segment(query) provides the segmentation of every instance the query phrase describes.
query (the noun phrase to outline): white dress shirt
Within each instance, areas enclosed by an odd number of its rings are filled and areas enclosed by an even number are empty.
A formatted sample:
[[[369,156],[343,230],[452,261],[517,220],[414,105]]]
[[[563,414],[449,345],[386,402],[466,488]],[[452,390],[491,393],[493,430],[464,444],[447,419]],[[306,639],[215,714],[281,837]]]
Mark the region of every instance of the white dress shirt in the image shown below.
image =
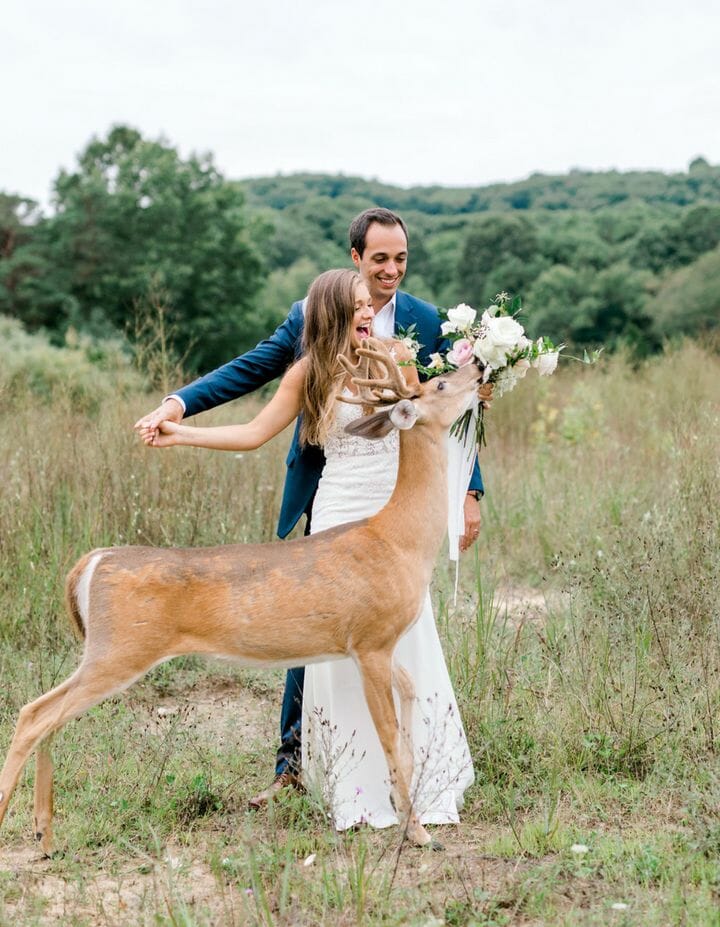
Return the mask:
[[[392,299],[381,308],[377,310],[372,325],[372,331],[375,336],[384,339],[393,339],[395,332],[395,310],[396,294],[393,294]]]

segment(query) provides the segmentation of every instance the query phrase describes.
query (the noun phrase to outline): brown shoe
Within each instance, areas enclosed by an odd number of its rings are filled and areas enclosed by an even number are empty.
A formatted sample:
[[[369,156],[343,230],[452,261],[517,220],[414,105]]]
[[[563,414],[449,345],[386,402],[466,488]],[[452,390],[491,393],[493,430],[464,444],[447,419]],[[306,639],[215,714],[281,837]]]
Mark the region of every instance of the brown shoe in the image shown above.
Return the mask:
[[[293,772],[288,770],[276,776],[271,785],[248,800],[248,808],[251,810],[258,810],[263,807],[281,791],[286,788],[293,788],[301,790],[302,786],[299,777]]]

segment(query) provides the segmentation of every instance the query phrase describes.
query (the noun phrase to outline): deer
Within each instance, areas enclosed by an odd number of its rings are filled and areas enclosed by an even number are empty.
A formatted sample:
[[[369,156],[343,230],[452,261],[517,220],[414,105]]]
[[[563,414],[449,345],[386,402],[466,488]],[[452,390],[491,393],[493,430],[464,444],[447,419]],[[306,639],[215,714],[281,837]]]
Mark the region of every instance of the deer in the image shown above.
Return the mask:
[[[339,357],[358,393],[343,400],[364,405],[363,414],[346,429],[372,441],[398,428],[400,448],[397,482],[389,501],[375,516],[289,541],[196,548],[111,547],[91,550],[72,567],[65,582],[65,605],[72,626],[85,645],[79,667],[63,682],[21,709],[0,778],[0,825],[26,761],[35,750],[34,833],[43,854],[52,855],[53,782],[52,737],[62,726],[107,698],[124,691],[156,665],[180,655],[195,654],[224,657],[251,666],[289,667],[351,656],[359,669],[369,710],[388,765],[390,794],[406,839],[420,848],[434,843],[413,809],[410,792],[413,767],[411,720],[415,686],[409,674],[392,660],[396,643],[417,619],[447,526],[447,436],[452,424],[474,401],[483,375],[474,363],[416,385],[408,385],[387,348],[378,339],[364,339],[355,365]],[[399,695],[400,722],[396,714],[392,689]]]

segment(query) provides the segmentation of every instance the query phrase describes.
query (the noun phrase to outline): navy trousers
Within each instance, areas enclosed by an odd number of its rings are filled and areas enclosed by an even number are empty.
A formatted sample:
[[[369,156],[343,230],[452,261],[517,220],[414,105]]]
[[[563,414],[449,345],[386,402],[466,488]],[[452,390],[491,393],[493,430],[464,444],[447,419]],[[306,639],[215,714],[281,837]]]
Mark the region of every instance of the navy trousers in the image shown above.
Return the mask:
[[[288,670],[282,705],[280,723],[281,743],[277,752],[276,765],[276,776],[288,771],[299,775],[301,768],[301,740],[302,706],[304,675],[304,666]]]

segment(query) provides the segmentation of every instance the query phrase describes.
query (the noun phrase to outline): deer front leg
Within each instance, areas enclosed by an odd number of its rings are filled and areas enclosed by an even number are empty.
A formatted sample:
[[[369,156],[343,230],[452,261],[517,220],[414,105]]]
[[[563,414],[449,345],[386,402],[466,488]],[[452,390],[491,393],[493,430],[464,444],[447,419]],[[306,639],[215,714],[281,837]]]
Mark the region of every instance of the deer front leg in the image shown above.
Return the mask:
[[[36,771],[34,793],[34,826],[35,838],[39,842],[41,850],[45,856],[50,856],[52,852],[53,835],[52,830],[53,806],[53,766],[51,752],[52,735],[50,735],[36,748]]]
[[[401,743],[400,758],[403,765],[403,773],[410,788],[412,783],[414,759],[413,730],[412,732],[415,697],[415,684],[410,674],[403,666],[393,661],[393,687],[398,696],[400,705],[400,731]]]
[[[393,798],[408,839],[419,847],[432,843],[431,836],[420,823],[412,806],[410,795],[411,782],[407,775],[408,761],[401,748],[401,739],[392,694],[392,655],[385,653],[370,653],[355,656],[361,675],[368,708],[376,728],[388,764]],[[412,769],[412,754],[408,760]]]

